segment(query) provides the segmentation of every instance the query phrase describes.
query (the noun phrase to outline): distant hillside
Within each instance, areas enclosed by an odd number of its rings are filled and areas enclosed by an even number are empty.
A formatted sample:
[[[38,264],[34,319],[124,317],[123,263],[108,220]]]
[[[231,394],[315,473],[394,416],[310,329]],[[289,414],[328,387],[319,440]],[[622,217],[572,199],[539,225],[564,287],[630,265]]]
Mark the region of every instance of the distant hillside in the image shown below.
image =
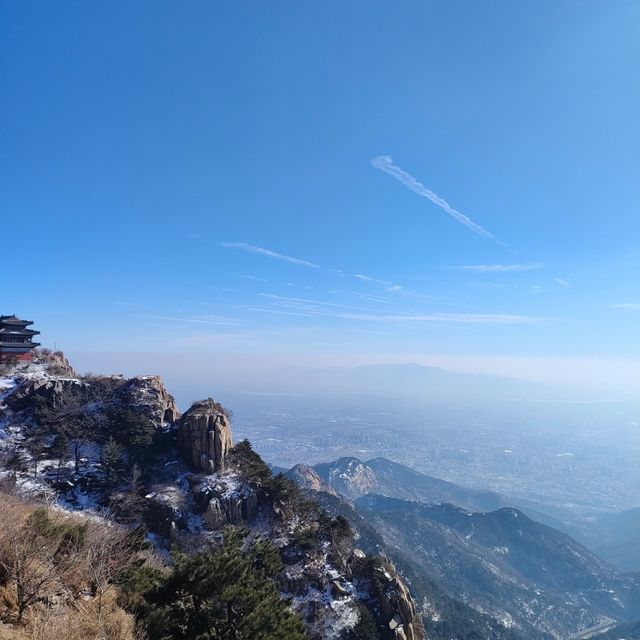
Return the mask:
[[[529,501],[519,501],[501,495],[493,491],[463,487],[450,482],[421,473],[406,466],[384,458],[376,458],[364,462],[354,457],[345,457],[332,462],[319,464],[314,467],[319,476],[335,490],[349,498],[355,498],[372,493],[430,504],[450,503],[472,511],[491,511],[507,506],[515,506],[537,521],[565,532],[569,532],[564,522],[540,510],[539,505]]]
[[[640,572],[640,508],[613,514],[602,514],[593,521],[591,531],[586,532],[588,536],[589,545],[599,555],[621,571],[632,572]]]
[[[341,496],[324,492],[309,491],[313,496],[333,517],[342,516],[347,518],[355,530],[359,547],[371,554],[381,554],[390,558],[408,583],[419,613],[421,614],[427,637],[431,640],[472,639],[495,640],[525,640],[515,628],[510,628],[488,615],[474,609],[460,599],[451,596],[438,581],[429,577],[419,564],[414,561],[413,554],[401,551],[392,544],[387,543],[365,515],[356,509],[353,504]]]
[[[536,399],[550,396],[550,392],[541,386],[524,380],[481,374],[468,374],[449,371],[441,368],[412,364],[382,364],[354,367],[316,368],[296,367],[274,370],[261,378],[246,382],[264,392],[309,393],[341,393],[410,398],[434,402],[447,402],[453,400],[459,403],[469,400],[477,402],[490,402],[494,400],[513,400]]]
[[[535,522],[516,509],[504,508],[490,513],[472,513],[451,505],[427,505],[375,495],[367,495],[355,501],[360,513],[381,534],[386,543],[406,555],[432,579],[438,582],[453,596],[505,623],[521,630],[527,638],[542,637],[565,638],[583,629],[597,625],[604,617],[623,622],[633,619],[638,612],[638,587],[633,579],[623,577],[567,535]]]

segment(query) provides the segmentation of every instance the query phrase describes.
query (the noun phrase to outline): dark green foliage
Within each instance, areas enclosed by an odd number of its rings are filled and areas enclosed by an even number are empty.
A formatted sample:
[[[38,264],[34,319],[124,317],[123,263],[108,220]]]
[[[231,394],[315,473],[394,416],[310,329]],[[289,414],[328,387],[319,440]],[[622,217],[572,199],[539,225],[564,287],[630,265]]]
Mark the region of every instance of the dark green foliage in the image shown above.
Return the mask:
[[[105,444],[102,449],[101,456],[101,461],[107,484],[111,486],[116,486],[123,480],[125,470],[123,458],[124,448],[111,437]]]
[[[144,622],[148,635],[155,640],[216,640],[226,638],[238,640],[301,640],[307,638],[302,622],[280,597],[272,578],[283,568],[276,551],[267,541],[258,541],[244,551],[242,537],[236,530],[227,529],[224,544],[219,550],[192,556],[177,555],[171,573],[161,577],[146,570],[136,576],[129,574],[123,584],[124,600],[132,605],[139,620]],[[135,591],[142,587],[143,593]]]
[[[333,540],[341,540],[345,538],[350,538],[354,536],[353,531],[349,522],[344,516],[339,515],[334,519],[332,521],[330,527]]]
[[[119,585],[120,589],[118,599],[120,605],[124,608],[130,611],[143,611],[146,605],[145,594],[152,592],[160,587],[164,579],[163,573],[157,569],[141,563],[134,563],[124,571],[120,578]]]
[[[234,446],[229,453],[228,464],[239,472],[243,479],[256,489],[262,489],[267,482],[271,479],[272,475],[271,471],[266,463],[262,459],[253,449],[249,440],[245,439]]]
[[[84,546],[88,524],[77,524],[67,521],[56,521],[50,518],[47,510],[43,507],[37,507],[30,517],[30,523],[36,533],[50,540],[60,542],[58,550],[78,550]]]
[[[144,526],[137,526],[129,532],[127,539],[127,543],[132,552],[140,552],[151,548],[151,544],[147,541],[146,536],[147,533]]]
[[[384,564],[382,558],[378,556],[367,556],[363,561],[361,573],[370,582],[370,593],[374,598],[378,598],[382,596],[384,592],[384,587],[385,583],[383,579],[384,574],[383,572]]]
[[[36,426],[30,430],[26,442],[26,446],[31,458],[31,464],[34,478],[37,476],[38,466],[38,461],[42,458],[47,446],[47,430],[38,426]]]
[[[60,432],[55,436],[52,444],[49,453],[53,458],[58,460],[56,479],[58,482],[60,479],[61,471],[63,466],[69,457],[69,440],[65,432]]]
[[[129,409],[111,413],[111,433],[116,442],[124,446],[131,458],[142,464],[146,464],[152,459],[154,452],[153,448],[155,431],[155,425],[151,420]]]
[[[303,527],[296,527],[291,536],[291,545],[304,549],[308,549],[314,546],[318,540],[317,531],[308,526]]]
[[[283,570],[284,566],[277,548],[268,540],[261,539],[254,542],[250,549],[250,555],[252,564],[254,568],[268,578],[274,578]]]
[[[374,618],[370,611],[365,606],[359,606],[359,618],[358,622],[353,628],[349,630],[342,636],[342,640],[381,640],[381,636]]]
[[[263,489],[266,496],[273,502],[279,501],[285,503],[290,503],[297,504],[301,503],[304,499],[302,492],[295,482],[286,477],[281,473],[270,477],[264,485]]]
[[[49,452],[51,456],[55,458],[63,461],[67,459],[69,446],[69,439],[66,433],[60,431],[54,438],[51,446]]]
[[[19,446],[14,445],[8,448],[3,452],[2,461],[2,466],[9,471],[12,479],[15,482],[18,472],[24,472],[28,467],[28,461],[24,450]]]

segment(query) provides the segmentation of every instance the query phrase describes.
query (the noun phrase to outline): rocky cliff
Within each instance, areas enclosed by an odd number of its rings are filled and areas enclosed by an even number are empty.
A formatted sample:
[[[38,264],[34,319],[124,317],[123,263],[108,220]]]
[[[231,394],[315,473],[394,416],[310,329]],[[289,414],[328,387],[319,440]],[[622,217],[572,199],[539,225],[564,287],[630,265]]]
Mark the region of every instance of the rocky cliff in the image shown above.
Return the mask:
[[[328,483],[324,481],[312,467],[304,464],[298,464],[286,472],[285,476],[293,481],[300,487],[306,490],[316,492],[322,491],[333,495],[337,495],[336,491]]]
[[[66,406],[74,405],[88,412],[104,412],[122,410],[131,411],[150,420],[159,429],[174,423],[179,415],[174,399],[168,392],[159,376],[144,376],[127,379],[120,376],[98,376],[80,377],[64,375],[53,375],[48,368],[40,369],[27,370],[20,369],[11,379],[12,389],[5,399],[7,407],[14,412],[29,411],[41,407],[51,410],[56,410]]]
[[[423,640],[424,634],[406,585],[390,563],[356,549],[353,530],[344,518],[329,516],[318,503],[305,497],[292,481],[279,474],[275,477],[246,440],[233,447],[231,429],[226,410],[210,398],[195,403],[181,416],[159,377],[75,376],[70,368],[49,368],[37,364],[0,377],[0,480],[13,482],[15,490],[57,502],[60,508],[92,513],[94,517],[108,517],[132,527],[143,525],[149,532],[149,539],[164,556],[172,546],[188,554],[220,545],[231,525],[241,531],[247,545],[258,540],[268,540],[280,555],[284,568],[275,578],[280,592],[290,601],[292,609],[301,616],[311,640],[352,638],[366,619],[372,619],[379,640]],[[313,470],[301,465],[297,474],[315,487],[332,491]]]
[[[210,474],[224,469],[229,450],[233,446],[229,419],[223,407],[212,399],[208,398],[192,405],[179,421],[177,426],[179,445],[187,461],[196,469]]]

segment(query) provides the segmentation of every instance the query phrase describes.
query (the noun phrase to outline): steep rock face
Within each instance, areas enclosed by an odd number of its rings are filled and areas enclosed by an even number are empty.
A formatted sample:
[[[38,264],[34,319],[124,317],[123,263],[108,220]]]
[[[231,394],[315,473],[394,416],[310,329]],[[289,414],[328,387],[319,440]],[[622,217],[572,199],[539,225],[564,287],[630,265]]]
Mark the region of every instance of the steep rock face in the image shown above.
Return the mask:
[[[319,464],[315,466],[315,470],[319,476],[333,488],[337,492],[350,498],[355,498],[376,491],[378,487],[378,482],[375,472],[366,464],[356,458],[348,457],[340,459],[334,463],[329,463]]]
[[[191,488],[197,510],[202,513],[203,520],[211,530],[219,530],[228,525],[235,525],[251,522],[257,515],[259,503],[258,496],[255,490],[247,484],[242,482],[233,474],[208,476],[201,480],[193,481]]]
[[[43,401],[53,408],[58,408],[67,399],[73,398],[80,401],[89,396],[89,384],[75,378],[60,378],[40,375],[29,377],[16,377],[16,386],[6,398],[6,403],[9,408],[17,411],[32,407],[39,401]]]
[[[16,386],[6,398],[7,405],[14,411],[32,408],[41,401],[54,410],[66,404],[86,405],[86,411],[118,409],[130,410],[149,419],[159,428],[176,421],[179,415],[175,402],[158,376],[146,376],[124,379],[119,376],[95,376],[82,378],[55,376],[43,371],[30,374],[20,374],[15,377]]]
[[[180,419],[178,423],[178,439],[180,447],[187,461],[196,469],[211,474],[224,469],[227,455],[233,444],[229,420],[222,406],[209,397],[208,399],[194,403],[191,407]]]
[[[47,373],[58,376],[74,378],[78,377],[70,362],[69,361],[62,352],[49,352],[45,350],[36,352],[34,359],[34,363],[38,363],[43,364]]]
[[[128,379],[118,386],[112,396],[112,401],[128,406],[135,407],[137,413],[144,415],[154,422],[159,427],[174,423],[180,415],[173,397],[169,394],[160,377],[150,375]]]
[[[286,477],[294,481],[300,487],[307,490],[316,492],[321,491],[328,493],[332,495],[337,495],[334,489],[328,483],[324,481],[312,467],[304,464],[298,464],[285,473]]]
[[[375,570],[383,585],[378,600],[378,605],[383,615],[389,620],[388,626],[395,640],[423,640],[425,636],[424,629],[407,587],[392,565],[388,564]]]

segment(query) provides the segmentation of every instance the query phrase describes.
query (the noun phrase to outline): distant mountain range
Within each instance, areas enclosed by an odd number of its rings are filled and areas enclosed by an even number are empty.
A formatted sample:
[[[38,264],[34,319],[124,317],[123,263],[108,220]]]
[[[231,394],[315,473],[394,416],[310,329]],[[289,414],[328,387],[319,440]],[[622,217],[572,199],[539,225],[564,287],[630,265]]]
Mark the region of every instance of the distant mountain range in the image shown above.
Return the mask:
[[[317,473],[330,487],[346,497],[353,499],[369,493],[373,493],[431,504],[450,503],[471,511],[490,511],[509,506],[515,506],[537,521],[567,533],[573,528],[560,519],[543,511],[540,505],[531,501],[511,499],[489,490],[472,489],[421,473],[403,465],[384,458],[376,458],[365,462],[353,457],[346,457],[331,463],[318,464],[314,468]],[[559,513],[564,516],[569,514]]]
[[[364,462],[356,458],[343,458],[331,463],[295,467],[286,474],[319,497],[329,511],[344,513],[357,528],[363,544],[390,554],[409,580],[418,604],[422,599],[422,613],[428,633],[446,597],[493,619],[490,636],[496,637],[509,631],[527,638],[583,638],[593,630],[609,628],[617,622],[626,624],[640,616],[640,589],[635,577],[622,575],[570,536],[545,524],[556,523],[566,529],[565,524],[526,505],[530,516],[510,505],[508,499],[494,492],[465,488],[415,471],[402,465],[380,457]],[[630,535],[638,512],[622,517]],[[476,630],[482,627],[484,618],[474,622]]]
[[[505,400],[531,400],[550,396],[550,391],[539,385],[518,379],[481,374],[457,373],[440,368],[413,364],[381,364],[353,367],[313,368],[295,367],[274,370],[259,380],[245,381],[244,388],[259,386],[263,392],[304,393],[338,393],[410,398],[427,401],[446,402],[454,400],[458,403],[465,400],[486,401],[499,398]]]
[[[638,587],[633,579],[620,577],[613,569],[568,536],[532,520],[516,509],[505,508],[486,513],[472,513],[448,504],[432,506],[369,494],[355,501],[358,510],[369,515],[368,521],[381,533],[386,543],[405,553],[432,578],[442,584],[447,592],[509,626],[514,625],[530,638],[536,635],[562,638],[598,624],[602,619],[627,620],[637,614]]]

